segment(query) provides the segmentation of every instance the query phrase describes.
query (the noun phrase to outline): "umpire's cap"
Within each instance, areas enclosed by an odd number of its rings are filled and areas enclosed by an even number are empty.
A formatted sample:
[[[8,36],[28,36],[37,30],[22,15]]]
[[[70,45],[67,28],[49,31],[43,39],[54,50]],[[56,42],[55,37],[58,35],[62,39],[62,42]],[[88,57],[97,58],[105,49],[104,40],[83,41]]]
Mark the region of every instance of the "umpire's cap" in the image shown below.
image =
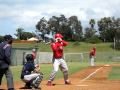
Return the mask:
[[[5,35],[4,38],[5,41],[10,40],[12,40],[13,39],[11,35]]]

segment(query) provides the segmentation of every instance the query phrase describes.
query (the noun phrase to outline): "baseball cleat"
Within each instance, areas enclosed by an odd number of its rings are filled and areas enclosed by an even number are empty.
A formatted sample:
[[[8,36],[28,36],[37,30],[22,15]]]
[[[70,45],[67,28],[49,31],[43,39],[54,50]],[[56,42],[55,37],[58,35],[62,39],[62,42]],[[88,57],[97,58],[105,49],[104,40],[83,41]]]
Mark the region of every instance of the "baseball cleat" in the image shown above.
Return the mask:
[[[69,81],[65,81],[66,86],[67,85],[71,85],[71,82]]]
[[[46,85],[49,86],[54,86],[56,85],[51,82],[53,81],[48,81]]]

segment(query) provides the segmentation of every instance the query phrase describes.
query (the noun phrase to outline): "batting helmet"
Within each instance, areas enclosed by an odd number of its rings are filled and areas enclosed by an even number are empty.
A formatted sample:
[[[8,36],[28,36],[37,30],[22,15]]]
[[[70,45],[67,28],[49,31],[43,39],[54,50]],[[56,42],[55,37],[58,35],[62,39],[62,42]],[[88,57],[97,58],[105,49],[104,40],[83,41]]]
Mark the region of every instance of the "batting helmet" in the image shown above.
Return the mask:
[[[63,37],[60,33],[56,33],[58,34],[55,34],[55,38],[63,38]]]

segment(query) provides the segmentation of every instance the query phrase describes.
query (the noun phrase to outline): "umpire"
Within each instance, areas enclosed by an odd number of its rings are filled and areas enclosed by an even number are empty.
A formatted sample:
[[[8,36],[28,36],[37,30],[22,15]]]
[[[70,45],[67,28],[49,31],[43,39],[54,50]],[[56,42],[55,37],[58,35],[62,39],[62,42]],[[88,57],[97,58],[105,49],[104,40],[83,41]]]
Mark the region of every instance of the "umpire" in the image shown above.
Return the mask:
[[[11,35],[5,35],[4,38],[4,42],[0,43],[0,84],[1,86],[1,81],[4,74],[5,74],[6,77],[8,90],[16,90],[14,88],[13,77],[12,73],[10,69],[11,60],[10,59],[11,54],[12,42],[13,40]]]

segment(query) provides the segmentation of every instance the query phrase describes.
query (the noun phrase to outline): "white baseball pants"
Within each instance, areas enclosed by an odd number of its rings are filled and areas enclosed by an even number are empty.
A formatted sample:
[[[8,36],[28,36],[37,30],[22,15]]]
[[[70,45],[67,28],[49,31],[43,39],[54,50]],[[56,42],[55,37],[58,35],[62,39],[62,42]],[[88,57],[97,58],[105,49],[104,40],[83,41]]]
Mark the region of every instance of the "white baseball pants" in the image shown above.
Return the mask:
[[[53,62],[53,70],[50,76],[50,77],[49,81],[53,81],[57,73],[59,68],[61,68],[59,69],[63,72],[64,76],[64,79],[65,81],[68,80],[68,68],[66,63],[64,59],[62,58],[58,59],[54,59]]]
[[[29,81],[35,78],[41,74],[35,73],[33,73],[29,75],[25,75],[24,77],[24,81]]]
[[[93,55],[90,59],[90,64],[91,66],[95,66],[94,60],[94,56]]]

